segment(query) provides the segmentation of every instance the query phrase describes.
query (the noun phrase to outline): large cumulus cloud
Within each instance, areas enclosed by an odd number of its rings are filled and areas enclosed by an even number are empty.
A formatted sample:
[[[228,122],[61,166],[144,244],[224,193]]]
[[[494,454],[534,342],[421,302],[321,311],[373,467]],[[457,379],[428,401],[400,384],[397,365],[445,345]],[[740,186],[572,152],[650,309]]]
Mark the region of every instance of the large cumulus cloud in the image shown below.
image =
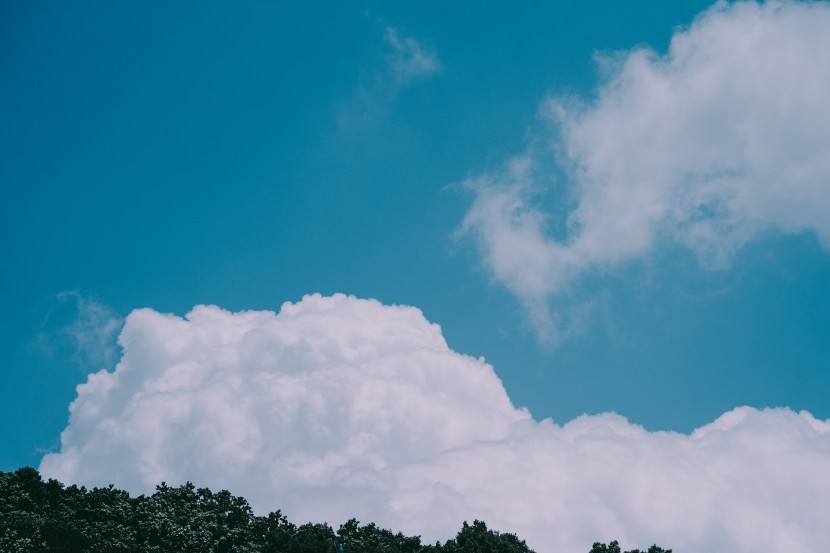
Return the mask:
[[[599,58],[604,79],[592,99],[552,97],[543,104],[555,137],[550,148],[526,153],[497,171],[467,181],[475,196],[461,229],[476,239],[486,264],[496,278],[523,302],[541,337],[554,342],[566,337],[567,320],[581,310],[568,307],[568,295],[579,280],[644,257],[661,245],[688,247],[707,268],[726,268],[733,254],[748,242],[773,232],[814,234],[825,248],[830,248],[830,88],[830,4],[823,2],[720,2],[675,33],[664,56],[644,46]],[[539,202],[539,192],[549,191],[551,163],[567,175],[554,185],[561,202],[554,212]]]
[[[295,520],[327,520],[335,525],[353,516],[434,539],[450,537],[464,519],[482,518],[500,530],[517,532],[540,552],[582,552],[593,540],[618,538],[632,546],[656,542],[688,551],[749,550],[769,553],[815,551],[830,539],[830,423],[788,410],[737,409],[689,435],[647,431],[614,414],[583,416],[564,425],[533,420],[527,411],[513,406],[493,369],[483,361],[449,350],[438,326],[427,321],[418,309],[339,295],[328,297],[315,295],[284,305],[279,313],[258,311],[231,313],[214,306],[198,306],[183,318],[146,309],[131,313],[119,338],[124,353],[114,372],[95,372],[79,387],[59,453],[45,456],[39,469],[48,476],[89,485],[113,484],[144,493],[162,480],[227,488],[250,499],[258,511],[280,508]]]
[[[103,371],[90,375],[70,408],[70,424],[62,434],[62,453],[45,457],[42,469],[67,480],[105,484],[112,480],[133,490],[151,490],[159,481],[178,482],[189,479],[232,488],[262,509],[273,507],[277,501],[290,510],[302,509],[302,516],[324,516],[346,512],[336,502],[388,491],[391,468],[432,459],[446,450],[481,440],[501,439],[509,434],[512,423],[530,418],[527,412],[513,408],[498,378],[486,363],[450,351],[438,326],[428,323],[417,308],[388,306],[339,295],[332,297],[309,296],[297,305],[286,303],[278,315],[272,312],[230,313],[214,306],[196,306],[184,319],[142,308],[129,315],[119,340],[125,354],[113,373]]]

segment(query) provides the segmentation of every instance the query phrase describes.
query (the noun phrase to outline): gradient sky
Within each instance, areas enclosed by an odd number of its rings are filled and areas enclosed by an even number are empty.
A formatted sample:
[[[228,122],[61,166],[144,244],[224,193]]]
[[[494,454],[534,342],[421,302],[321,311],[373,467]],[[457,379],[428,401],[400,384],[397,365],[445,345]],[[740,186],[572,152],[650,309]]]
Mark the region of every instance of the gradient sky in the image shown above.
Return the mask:
[[[88,373],[115,366],[114,338],[123,317],[140,306],[182,315],[196,304],[215,304],[229,310],[272,309],[311,293],[342,293],[420,308],[428,320],[440,324],[451,349],[491,362],[514,404],[527,407],[535,418],[566,422],[583,413],[616,412],[649,429],[688,432],[736,406],[786,406],[830,418],[830,253],[812,228],[763,230],[738,248],[725,264],[706,265],[684,246],[657,247],[633,261],[579,279],[579,295],[599,305],[579,321],[580,331],[554,344],[539,335],[520,298],[494,274],[474,236],[457,234],[476,195],[462,184],[501,167],[549,132],[541,114],[546,98],[578,97],[589,103],[603,81],[599,58],[644,45],[665,54],[673,32],[709,6],[709,2],[371,2],[307,4],[253,2],[231,7],[218,3],[11,2],[0,6],[0,269],[1,470],[37,464],[44,453],[57,450],[76,387]],[[543,199],[553,220],[566,209],[554,195]],[[568,174],[553,169],[554,182],[567,183]]]

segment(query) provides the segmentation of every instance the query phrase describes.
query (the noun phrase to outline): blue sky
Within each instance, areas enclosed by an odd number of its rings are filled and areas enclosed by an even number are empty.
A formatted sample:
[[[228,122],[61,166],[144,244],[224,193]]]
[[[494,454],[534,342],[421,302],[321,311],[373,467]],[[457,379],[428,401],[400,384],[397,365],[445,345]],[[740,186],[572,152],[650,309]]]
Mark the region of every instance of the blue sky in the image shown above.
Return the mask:
[[[33,344],[43,325],[55,331],[58,320],[43,322],[60,292],[75,291],[109,306],[118,317],[143,306],[182,314],[195,304],[212,303],[231,309],[271,309],[311,292],[342,292],[420,307],[430,320],[440,324],[452,348],[492,362],[516,404],[527,405],[536,416],[567,420],[583,412],[615,410],[652,429],[689,430],[734,405],[784,405],[829,417],[824,391],[830,388],[830,257],[810,234],[762,239],[743,250],[729,269],[708,273],[683,251],[663,254],[647,280],[641,267],[597,286],[612,295],[606,314],[586,334],[552,351],[538,345],[515,300],[484,271],[469,242],[452,238],[471,199],[450,186],[522,152],[545,95],[562,92],[589,95],[598,82],[594,54],[646,44],[664,52],[674,27],[687,24],[706,2],[608,4],[565,3],[475,6],[337,4],[311,10],[258,4],[234,11],[220,5],[78,6],[10,4],[4,7],[2,48],[3,190],[3,333],[5,469],[35,462],[42,449],[54,448],[76,385],[93,367],[81,367],[60,348],[49,356]],[[443,70],[365,107],[359,91],[387,77],[387,26],[425,43],[441,61]]]
[[[231,7],[218,3],[112,3],[6,2],[0,10],[0,233],[2,314],[0,334],[2,470],[38,464],[44,453],[58,451],[76,386],[100,368],[112,369],[119,355],[112,345],[123,318],[136,307],[183,315],[195,305],[212,303],[230,311],[273,309],[312,293],[342,293],[420,308],[429,321],[439,324],[450,349],[490,362],[515,406],[526,406],[535,418],[566,422],[581,414],[613,411],[650,430],[689,432],[737,406],[786,407],[830,418],[830,256],[820,220],[828,189],[827,172],[790,194],[812,196],[819,218],[786,219],[796,208],[716,230],[729,252],[712,254],[692,235],[648,227],[657,238],[633,253],[585,253],[567,276],[550,267],[526,278],[549,279],[531,294],[505,273],[485,234],[498,223],[481,219],[459,234],[476,201],[488,201],[487,191],[510,189],[510,160],[531,158],[535,173],[519,211],[541,216],[541,232],[553,241],[573,207],[574,174],[556,160],[594,159],[590,121],[627,123],[600,99],[622,63],[640,47],[665,56],[671,39],[709,6],[709,2],[610,2],[328,3],[312,6],[257,2]],[[551,124],[550,100],[577,99],[584,107]],[[565,313],[554,338],[539,320]]]

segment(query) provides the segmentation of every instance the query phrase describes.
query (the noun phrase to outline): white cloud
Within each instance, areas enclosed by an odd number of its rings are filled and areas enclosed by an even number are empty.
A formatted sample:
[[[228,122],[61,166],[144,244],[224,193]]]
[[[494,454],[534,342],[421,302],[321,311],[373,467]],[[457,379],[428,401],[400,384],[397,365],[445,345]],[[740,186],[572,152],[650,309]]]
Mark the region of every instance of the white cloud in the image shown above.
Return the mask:
[[[475,197],[461,230],[475,237],[492,274],[528,307],[541,337],[556,340],[564,325],[557,321],[570,288],[587,274],[601,274],[620,264],[643,258],[661,244],[679,244],[692,249],[706,268],[726,268],[734,251],[769,232],[814,233],[826,248],[830,248],[830,93],[830,5],[826,3],[765,2],[719,3],[698,17],[689,28],[676,31],[665,56],[643,47],[599,59],[605,78],[593,99],[552,98],[543,107],[558,135],[554,147],[542,153],[531,152],[494,173],[467,182]],[[545,188],[538,177],[539,166],[553,159],[567,175],[566,191],[560,194],[573,205],[565,221],[554,220],[538,203],[536,193]],[[555,237],[546,228],[554,221],[567,229],[564,236]]]
[[[147,492],[162,479],[174,484],[187,480],[247,496],[259,512],[280,508],[293,520],[326,520],[336,525],[353,516],[432,539],[450,537],[465,519],[482,518],[498,530],[516,532],[540,553],[585,551],[593,541],[616,539],[631,547],[656,543],[682,551],[814,552],[830,541],[830,422],[787,410],[737,409],[689,435],[646,431],[614,414],[583,416],[560,427],[549,420],[535,422],[526,410],[514,408],[490,365],[449,349],[438,326],[429,323],[418,309],[343,296],[313,296],[274,312],[231,313],[212,306],[197,306],[184,319],[142,308],[129,315],[119,340],[124,352],[114,372],[95,372],[79,387],[59,453],[44,456],[40,469],[45,475],[88,485],[115,484],[135,492]]]

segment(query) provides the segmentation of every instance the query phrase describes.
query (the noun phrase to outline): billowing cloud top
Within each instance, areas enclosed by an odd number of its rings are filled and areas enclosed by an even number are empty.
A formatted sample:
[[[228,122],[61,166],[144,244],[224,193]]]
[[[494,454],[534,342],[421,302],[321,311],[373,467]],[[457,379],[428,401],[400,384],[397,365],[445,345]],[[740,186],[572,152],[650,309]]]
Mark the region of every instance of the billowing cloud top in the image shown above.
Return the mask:
[[[641,258],[662,244],[682,245],[695,253],[705,267],[726,267],[733,253],[749,241],[770,232],[814,233],[826,249],[830,246],[830,105],[826,100],[830,91],[830,3],[774,2],[720,2],[699,16],[689,28],[676,32],[665,56],[643,47],[600,59],[605,79],[593,99],[551,98],[544,107],[555,126],[556,151],[531,152],[510,162],[500,171],[467,182],[476,197],[461,228],[476,238],[486,263],[497,279],[522,300],[543,339],[558,340],[567,325],[558,324],[557,318],[568,316],[561,303],[572,285],[587,274],[596,274],[621,263]],[[556,163],[568,177],[561,196],[570,208],[561,222],[535,202],[534,195],[545,187],[544,164]]]
[[[328,297],[314,295],[283,306],[280,312],[254,311],[231,313],[214,306],[198,306],[183,318],[142,308],[129,315],[119,339],[124,353],[114,372],[95,372],[78,389],[59,453],[46,455],[39,468],[45,475],[88,485],[115,484],[135,492],[148,492],[161,480],[174,483],[188,481],[245,495],[259,512],[280,508],[295,520],[326,520],[336,525],[353,516],[433,539],[450,537],[465,519],[481,518],[499,530],[516,532],[540,552],[584,552],[592,541],[616,539],[632,546],[655,542],[687,551],[815,552],[830,540],[830,425],[806,413],[738,408],[690,435],[647,431],[614,414],[581,417],[563,426],[533,419],[525,409],[515,409],[490,365],[449,349],[438,326],[428,322],[418,309],[339,295]]]

